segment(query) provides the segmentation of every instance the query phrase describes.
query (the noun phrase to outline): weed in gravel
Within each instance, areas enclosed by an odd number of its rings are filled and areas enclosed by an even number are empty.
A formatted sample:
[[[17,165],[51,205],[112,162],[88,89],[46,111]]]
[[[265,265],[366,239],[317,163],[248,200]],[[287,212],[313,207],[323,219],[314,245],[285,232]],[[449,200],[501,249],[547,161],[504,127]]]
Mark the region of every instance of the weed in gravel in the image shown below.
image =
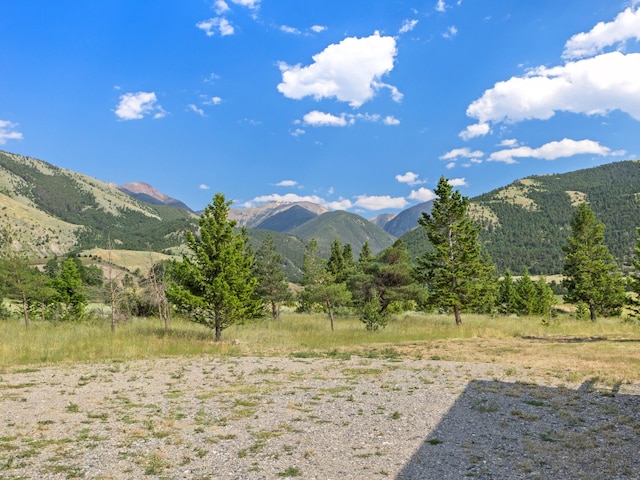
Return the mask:
[[[162,473],[166,468],[170,467],[170,463],[161,455],[157,453],[153,453],[147,458],[145,463],[144,470],[145,475],[157,475]]]
[[[66,412],[69,413],[78,413],[80,410],[80,408],[78,404],[74,403],[69,403],[66,407]]]
[[[402,416],[401,412],[395,411],[391,414],[390,418],[394,420],[400,419]]]
[[[489,401],[485,398],[477,398],[473,400],[472,408],[477,411],[481,413],[491,413],[496,412],[500,410],[500,405],[495,401]]]
[[[532,413],[525,412],[519,409],[513,409],[510,411],[510,415],[511,415],[522,420],[529,421],[536,421],[540,420],[540,416]]]

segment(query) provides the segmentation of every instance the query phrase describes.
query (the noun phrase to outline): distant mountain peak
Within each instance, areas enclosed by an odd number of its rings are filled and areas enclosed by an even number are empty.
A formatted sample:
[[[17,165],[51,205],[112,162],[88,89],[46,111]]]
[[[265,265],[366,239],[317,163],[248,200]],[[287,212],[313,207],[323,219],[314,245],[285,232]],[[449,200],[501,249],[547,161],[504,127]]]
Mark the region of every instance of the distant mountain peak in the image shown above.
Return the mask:
[[[121,191],[139,200],[149,203],[173,206],[191,211],[191,209],[184,203],[161,192],[151,185],[143,182],[136,181],[124,184],[116,187]]]

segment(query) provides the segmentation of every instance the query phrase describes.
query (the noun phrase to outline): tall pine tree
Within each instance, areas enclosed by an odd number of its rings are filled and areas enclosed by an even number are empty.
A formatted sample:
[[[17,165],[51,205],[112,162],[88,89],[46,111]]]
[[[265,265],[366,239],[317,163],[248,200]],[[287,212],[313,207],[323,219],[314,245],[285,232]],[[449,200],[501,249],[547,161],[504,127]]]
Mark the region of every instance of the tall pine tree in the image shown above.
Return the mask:
[[[475,311],[493,308],[496,286],[495,269],[486,256],[482,254],[478,238],[480,228],[467,215],[469,199],[461,195],[457,189],[454,193],[451,184],[442,176],[435,191],[438,198],[434,200],[431,213],[423,213],[418,223],[426,229],[427,235],[435,250],[424,255],[419,261],[419,270],[431,289],[430,302],[436,307],[453,312],[457,326],[462,323],[461,312],[470,309]],[[487,301],[482,299],[492,297]]]
[[[571,221],[572,235],[568,239],[568,245],[563,248],[565,253],[563,285],[567,288],[568,292],[565,296],[565,301],[576,304],[583,301],[588,307],[591,320],[596,321],[597,315],[615,315],[620,313],[621,308],[625,302],[624,282],[618,267],[604,242],[604,224],[597,220],[590,206],[586,203],[581,203]]]
[[[262,243],[255,256],[255,261],[253,269],[254,274],[257,280],[257,285],[256,292],[270,307],[273,320],[279,318],[280,312],[280,305],[291,298],[291,293],[289,289],[285,274],[282,268],[283,260],[283,256],[276,251],[275,244],[271,235],[268,235]]]
[[[220,341],[222,329],[257,315],[263,306],[255,294],[256,280],[252,271],[254,258],[249,246],[246,231],[235,232],[236,221],[228,219],[230,202],[226,202],[224,195],[218,193],[214,196],[213,203],[206,207],[199,220],[199,235],[187,231],[187,246],[189,251],[180,262],[176,262],[172,269],[172,283],[167,290],[167,298],[193,321],[215,330],[215,340]]]

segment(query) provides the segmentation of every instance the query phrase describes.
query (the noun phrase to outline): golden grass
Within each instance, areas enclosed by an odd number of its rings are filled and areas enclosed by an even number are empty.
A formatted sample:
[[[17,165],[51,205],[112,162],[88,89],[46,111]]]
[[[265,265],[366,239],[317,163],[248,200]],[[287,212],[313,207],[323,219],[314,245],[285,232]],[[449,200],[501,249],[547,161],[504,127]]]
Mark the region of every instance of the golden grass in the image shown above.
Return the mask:
[[[569,382],[590,376],[608,384],[640,381],[640,326],[623,323],[618,319],[602,319],[597,322],[579,321],[564,315],[551,326],[543,326],[539,318],[511,318],[468,315],[463,317],[463,326],[456,327],[451,316],[412,313],[395,317],[382,332],[371,333],[355,318],[337,318],[335,331],[331,333],[327,316],[285,313],[280,320],[263,320],[230,327],[223,331],[223,342],[215,343],[212,332],[201,326],[179,319],[174,320],[168,333],[164,334],[161,323],[156,319],[136,320],[117,326],[115,335],[111,335],[107,321],[82,324],[53,324],[34,322],[29,332],[17,321],[0,322],[0,371],[11,370],[23,365],[92,362],[193,355],[250,356],[345,357],[355,355],[375,357],[425,359],[491,363],[520,371],[555,377]]]

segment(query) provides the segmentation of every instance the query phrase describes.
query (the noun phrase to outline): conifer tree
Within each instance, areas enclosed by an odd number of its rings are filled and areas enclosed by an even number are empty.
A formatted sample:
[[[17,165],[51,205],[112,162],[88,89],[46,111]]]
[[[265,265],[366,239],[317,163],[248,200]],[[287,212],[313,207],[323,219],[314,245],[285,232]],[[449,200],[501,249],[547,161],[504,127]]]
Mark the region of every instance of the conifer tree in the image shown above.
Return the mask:
[[[538,290],[535,283],[531,279],[528,269],[524,268],[522,277],[515,282],[516,298],[516,306],[518,314],[528,316],[534,315],[539,310],[538,305],[539,301],[538,296]]]
[[[336,306],[348,304],[351,300],[351,294],[347,288],[346,283],[337,281],[335,276],[328,267],[328,263],[319,256],[319,247],[316,239],[312,238],[305,250],[303,262],[303,280],[304,290],[300,293],[302,303],[309,305],[316,303],[321,304],[327,312],[330,318],[331,330],[334,331],[334,311]]]
[[[485,294],[495,291],[495,271],[487,256],[482,254],[478,238],[480,228],[467,215],[469,199],[461,195],[457,189],[454,193],[451,184],[442,176],[435,191],[438,198],[434,200],[431,213],[423,213],[418,223],[426,229],[427,235],[435,250],[424,255],[419,261],[419,270],[431,289],[430,301],[434,306],[453,312],[456,324],[461,325],[461,311],[468,309],[492,308],[495,298],[487,300]]]
[[[245,230],[235,232],[236,221],[227,219],[231,202],[225,201],[225,196],[218,192],[213,199],[213,203],[206,207],[199,220],[199,235],[187,231],[187,246],[189,253],[184,255],[183,260],[175,263],[171,271],[172,282],[167,291],[168,299],[193,321],[215,330],[215,339],[219,342],[223,329],[233,324],[258,315],[263,306],[255,294],[256,280],[252,271],[254,257],[249,247],[248,238]]]
[[[619,314],[622,306],[625,302],[624,282],[618,267],[604,242],[604,224],[597,220],[590,206],[586,203],[581,203],[571,221],[572,235],[568,239],[568,245],[563,249],[566,254],[564,262],[564,275],[563,284],[569,292],[564,296],[567,302],[577,304],[583,301],[588,307],[591,320],[596,321],[597,315],[612,315]]]
[[[272,236],[269,234],[261,244],[255,255],[255,260],[253,271],[257,281],[256,292],[270,307],[273,320],[279,318],[280,312],[280,305],[291,298],[291,293],[289,289],[285,274],[282,268],[283,260],[283,256],[276,251],[275,244]]]
[[[516,291],[513,279],[510,270],[507,269],[503,277],[499,282],[498,301],[498,308],[500,313],[508,315],[516,313],[517,309],[516,300]]]
[[[633,313],[631,315],[637,318],[640,317],[640,227],[636,228],[637,237],[635,251],[635,257],[633,260],[633,265],[636,271],[631,275],[630,286],[632,291],[635,295],[635,297],[629,299],[628,302],[629,307]]]

